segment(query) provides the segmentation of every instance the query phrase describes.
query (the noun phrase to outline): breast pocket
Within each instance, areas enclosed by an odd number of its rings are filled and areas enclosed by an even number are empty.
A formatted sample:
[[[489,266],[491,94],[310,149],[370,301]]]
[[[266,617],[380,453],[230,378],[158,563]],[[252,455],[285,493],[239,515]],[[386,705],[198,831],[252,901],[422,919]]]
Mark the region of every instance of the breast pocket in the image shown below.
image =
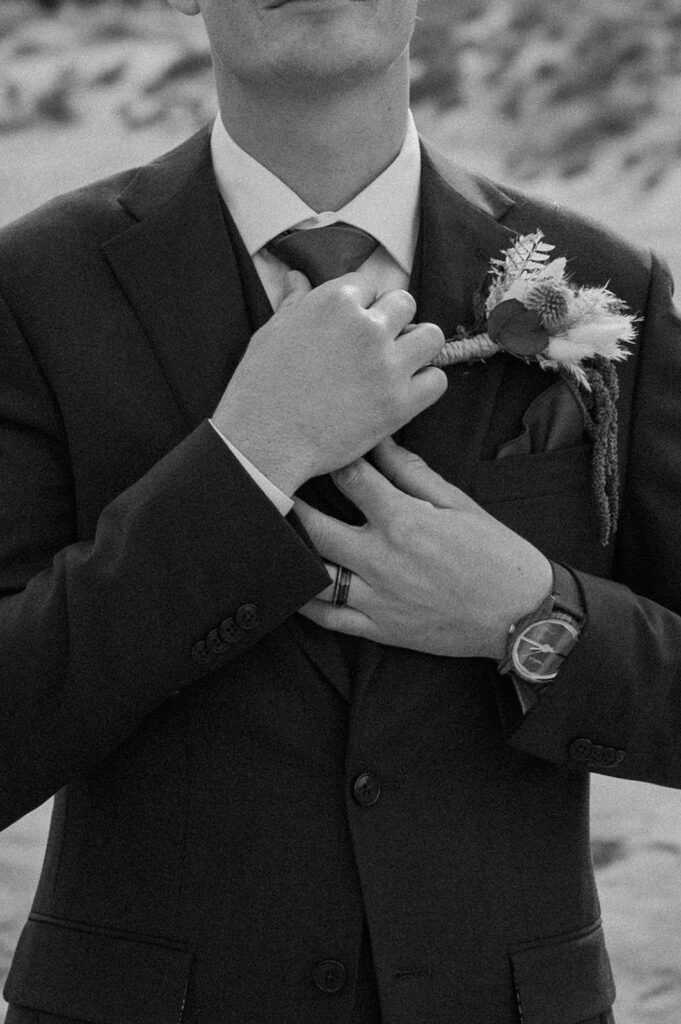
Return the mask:
[[[496,518],[539,548],[550,558],[596,573],[607,571],[608,559],[599,539],[599,529],[592,483],[592,449],[589,443],[566,449],[483,461],[479,464],[473,480],[472,497]]]
[[[582,444],[555,451],[524,454],[487,460],[480,463],[474,478],[475,497],[483,505],[516,501],[534,501],[591,489],[591,460],[592,448],[590,444]]]
[[[602,1020],[613,1021],[610,1009],[615,997],[615,987],[600,921],[589,927],[569,935],[521,945],[511,951],[511,960],[521,1022],[525,1024],[598,1024]]]

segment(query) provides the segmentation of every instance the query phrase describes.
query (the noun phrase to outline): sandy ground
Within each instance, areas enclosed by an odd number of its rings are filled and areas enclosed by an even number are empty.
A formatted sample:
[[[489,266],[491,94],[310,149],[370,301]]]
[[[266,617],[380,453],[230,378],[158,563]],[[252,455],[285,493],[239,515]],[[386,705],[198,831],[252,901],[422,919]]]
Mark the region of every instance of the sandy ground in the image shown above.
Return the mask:
[[[681,1020],[681,794],[664,789],[594,777],[592,831],[606,930],[618,986],[618,1024],[678,1024]],[[66,128],[44,128],[0,137],[0,223],[9,221],[54,194],[116,170],[146,160],[187,135],[189,124],[128,134],[106,118],[89,117],[87,123]],[[642,195],[618,175],[614,160],[586,179],[570,182],[544,181],[533,184],[533,189],[601,219],[630,238],[665,252],[681,279],[681,220],[677,198],[681,189],[681,174],[675,172],[655,194]],[[47,804],[0,835],[0,981],[4,976],[21,926],[25,918],[40,867],[49,812]],[[493,155],[494,140],[480,139],[480,131],[468,133],[466,123],[455,126],[422,115],[421,121],[428,133],[463,162],[494,175],[502,174]]]

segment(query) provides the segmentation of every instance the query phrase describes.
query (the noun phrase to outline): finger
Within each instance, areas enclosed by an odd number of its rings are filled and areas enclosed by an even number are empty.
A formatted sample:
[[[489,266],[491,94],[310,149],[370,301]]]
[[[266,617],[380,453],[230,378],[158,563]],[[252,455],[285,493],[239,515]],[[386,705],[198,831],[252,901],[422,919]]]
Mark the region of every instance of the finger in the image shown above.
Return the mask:
[[[396,340],[399,352],[413,369],[415,371],[427,366],[441,351],[445,343],[445,338],[441,329],[433,323],[422,323],[408,326]]]
[[[373,304],[371,308],[373,314],[381,318],[386,328],[394,339],[409,325],[416,313],[416,302],[409,292],[401,289],[396,289],[382,293]]]
[[[381,637],[380,630],[370,618],[362,612],[350,607],[338,607],[317,599],[313,599],[299,610],[302,615],[324,628],[354,636],[380,641]]]
[[[312,289],[310,282],[305,275],[298,271],[290,271],[285,275],[284,286],[284,294],[278,308],[280,310],[297,305]]]
[[[396,501],[400,501],[402,494],[377,469],[364,459],[359,459],[331,474],[335,484],[356,506],[370,523],[381,523],[394,515]],[[333,559],[354,568],[341,560]]]
[[[372,457],[378,470],[399,490],[414,497],[427,501],[438,507],[452,507],[461,504],[462,500],[470,501],[466,495],[429,467],[426,462],[416,454],[398,445],[390,438],[386,438],[372,451]]]
[[[354,572],[358,553],[361,543],[361,528],[350,526],[315,509],[299,498],[294,497],[294,510],[308,534],[317,552],[330,562],[345,566]]]
[[[413,412],[412,417],[437,402],[446,392],[448,385],[448,378],[444,371],[432,366],[425,366],[413,374],[410,383],[410,396]]]
[[[355,571],[351,570],[349,584],[346,591],[345,605],[361,610],[366,606],[366,602],[370,589],[362,577]],[[341,567],[337,564],[325,562],[325,567],[332,581],[328,587],[320,593],[316,595],[316,599],[332,604],[336,586],[338,573]]]

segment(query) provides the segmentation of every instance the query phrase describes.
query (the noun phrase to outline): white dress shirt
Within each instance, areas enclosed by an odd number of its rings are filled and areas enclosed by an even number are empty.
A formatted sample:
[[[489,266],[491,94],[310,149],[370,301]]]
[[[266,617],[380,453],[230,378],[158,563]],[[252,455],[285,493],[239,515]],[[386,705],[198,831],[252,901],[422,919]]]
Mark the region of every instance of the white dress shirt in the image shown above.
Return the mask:
[[[380,244],[357,272],[367,277],[380,292],[408,287],[418,237],[421,164],[420,144],[413,118],[409,113],[404,141],[400,152],[387,169],[340,210],[316,213],[285,183],[236,144],[227,132],[219,115],[214,122],[211,143],[213,167],[221,195],[228,207],[274,310],[278,308],[285,291],[285,275],[290,268],[264,248],[272,239],[290,228],[307,229],[343,222],[368,231]],[[235,448],[224,435],[217,431],[255,481],[285,516],[294,504]]]

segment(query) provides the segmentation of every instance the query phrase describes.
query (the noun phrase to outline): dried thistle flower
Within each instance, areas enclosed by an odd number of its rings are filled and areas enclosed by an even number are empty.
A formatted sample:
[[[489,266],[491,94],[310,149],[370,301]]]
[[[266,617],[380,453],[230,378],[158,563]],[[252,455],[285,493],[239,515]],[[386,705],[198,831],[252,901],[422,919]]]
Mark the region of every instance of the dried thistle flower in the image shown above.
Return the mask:
[[[559,332],[564,326],[569,311],[571,290],[564,282],[551,278],[542,278],[530,289],[525,300],[524,304],[528,309],[535,310],[539,315],[544,326],[551,334]]]

